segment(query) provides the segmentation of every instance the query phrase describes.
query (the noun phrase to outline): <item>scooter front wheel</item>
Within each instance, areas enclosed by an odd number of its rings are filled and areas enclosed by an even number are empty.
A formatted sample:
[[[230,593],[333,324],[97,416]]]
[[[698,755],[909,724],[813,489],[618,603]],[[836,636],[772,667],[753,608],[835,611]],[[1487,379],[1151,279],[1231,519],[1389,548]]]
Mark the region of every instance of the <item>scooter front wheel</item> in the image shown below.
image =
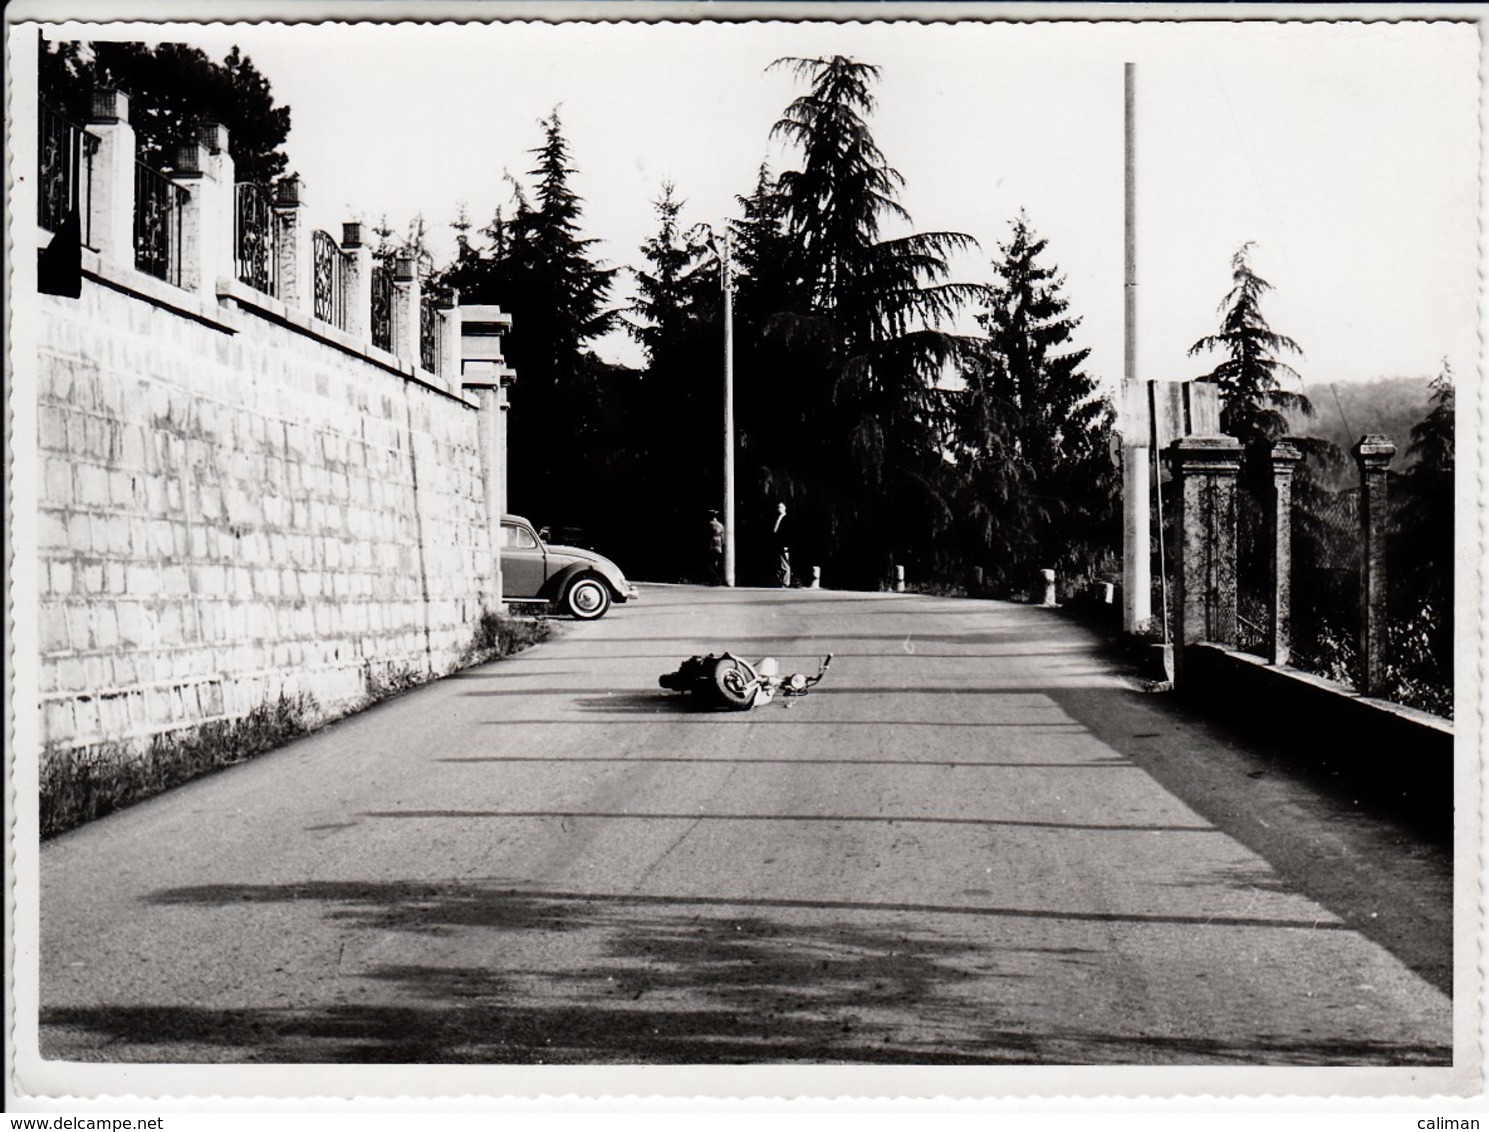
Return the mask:
[[[752,707],[759,689],[758,679],[750,669],[736,658],[727,656],[717,661],[712,671],[712,681],[716,692],[724,704],[732,710],[745,710]]]

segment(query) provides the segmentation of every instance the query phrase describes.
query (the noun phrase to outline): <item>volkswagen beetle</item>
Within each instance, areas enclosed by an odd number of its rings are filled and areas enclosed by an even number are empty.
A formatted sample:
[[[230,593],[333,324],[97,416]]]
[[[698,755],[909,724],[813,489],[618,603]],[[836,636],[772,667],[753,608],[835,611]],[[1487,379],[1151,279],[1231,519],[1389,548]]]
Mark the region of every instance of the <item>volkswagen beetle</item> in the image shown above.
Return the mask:
[[[595,552],[576,547],[544,543],[530,521],[518,516],[504,515],[501,522],[501,558],[503,601],[518,603],[549,603],[559,606],[577,619],[590,620],[604,616],[613,602],[620,603],[639,598],[638,592],[613,562]]]

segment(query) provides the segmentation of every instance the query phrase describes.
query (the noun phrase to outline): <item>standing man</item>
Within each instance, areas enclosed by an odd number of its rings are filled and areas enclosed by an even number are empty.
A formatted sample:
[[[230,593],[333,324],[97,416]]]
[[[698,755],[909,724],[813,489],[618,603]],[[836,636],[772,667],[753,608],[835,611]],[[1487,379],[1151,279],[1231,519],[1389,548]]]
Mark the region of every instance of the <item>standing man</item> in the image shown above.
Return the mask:
[[[720,519],[718,511],[709,511],[709,557],[711,584],[718,586],[724,584],[724,537],[725,529]]]
[[[773,542],[777,552],[776,583],[783,588],[791,586],[791,565],[789,547],[789,525],[787,521],[787,505],[783,502],[779,502],[773,529]]]

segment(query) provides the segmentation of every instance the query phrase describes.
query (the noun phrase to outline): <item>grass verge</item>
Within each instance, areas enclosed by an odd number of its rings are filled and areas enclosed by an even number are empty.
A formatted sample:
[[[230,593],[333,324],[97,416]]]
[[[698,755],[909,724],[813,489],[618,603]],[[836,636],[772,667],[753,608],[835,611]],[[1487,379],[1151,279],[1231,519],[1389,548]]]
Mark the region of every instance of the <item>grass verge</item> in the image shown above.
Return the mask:
[[[110,743],[52,753],[43,762],[39,787],[40,836],[49,838],[210,773],[254,758],[309,732],[320,723],[319,705],[313,696],[304,694],[265,703],[240,719],[212,722],[154,737],[143,751],[126,743]],[[546,617],[515,617],[502,612],[484,611],[458,667],[488,662],[526,649],[550,638],[554,629]],[[375,669],[369,665],[362,674],[368,698],[364,707],[402,693],[429,681],[431,677],[397,664]]]
[[[319,706],[311,695],[280,696],[276,702],[263,704],[241,719],[210,722],[185,730],[153,737],[143,753],[124,744],[106,744],[58,752],[43,761],[39,793],[41,837],[48,838],[217,770],[239,763],[283,744],[313,728]]]

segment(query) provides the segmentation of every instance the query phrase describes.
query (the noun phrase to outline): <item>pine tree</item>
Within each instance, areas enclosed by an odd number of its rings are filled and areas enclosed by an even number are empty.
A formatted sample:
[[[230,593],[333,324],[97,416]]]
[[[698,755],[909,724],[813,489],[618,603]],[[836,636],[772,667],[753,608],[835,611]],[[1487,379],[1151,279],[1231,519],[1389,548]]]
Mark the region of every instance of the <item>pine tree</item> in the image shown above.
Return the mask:
[[[105,87],[123,90],[131,97],[131,123],[135,128],[141,160],[159,168],[169,168],[179,143],[195,141],[195,123],[210,120],[226,125],[237,180],[267,183],[284,174],[288,163],[283,148],[290,129],[291,113],[287,106],[275,106],[270,82],[236,46],[219,64],[197,48],[183,43],[93,42],[86,47],[74,42],[52,44],[42,39],[39,77],[42,95],[80,122],[87,113],[92,89]]]
[[[1286,411],[1299,411],[1311,417],[1313,405],[1305,395],[1281,389],[1279,374],[1301,380],[1295,370],[1275,357],[1281,351],[1303,354],[1300,346],[1290,338],[1273,332],[1260,310],[1260,299],[1272,286],[1252,270],[1249,257],[1255,245],[1248,241],[1232,257],[1233,287],[1219,306],[1222,316],[1220,333],[1202,337],[1189,350],[1190,356],[1209,351],[1223,351],[1228,357],[1201,379],[1219,385],[1222,429],[1249,446],[1278,440],[1288,431]]]
[[[1392,605],[1402,623],[1414,624],[1425,636],[1419,666],[1435,668],[1435,682],[1446,691],[1441,702],[1451,709],[1456,510],[1455,505],[1455,388],[1451,367],[1445,358],[1440,372],[1431,383],[1430,410],[1412,429],[1408,454],[1415,461],[1398,480],[1395,527],[1388,545],[1392,552],[1388,577],[1392,584]],[[1394,658],[1398,666],[1407,658]]]
[[[943,232],[883,238],[886,223],[909,225],[910,217],[895,198],[903,180],[879,151],[865,119],[875,107],[871,89],[879,68],[840,56],[817,59],[783,59],[775,62],[809,83],[809,92],[790,103],[773,130],[801,150],[801,168],[782,172],[777,184],[786,245],[784,294],[766,329],[790,352],[789,366],[773,377],[790,393],[754,429],[775,431],[780,463],[770,476],[786,496],[805,489],[816,495],[817,522],[839,562],[836,576],[861,585],[881,581],[893,561],[922,561],[936,522],[950,519],[948,502],[939,490],[943,368],[966,343],[937,328],[981,289],[946,282],[948,254],[973,245],[971,236]]]
[[[1081,320],[1070,314],[1062,277],[1040,260],[1048,247],[1020,211],[1009,241],[1001,245],[994,266],[1000,280],[977,319],[987,338],[986,351],[965,369],[966,388],[960,399],[954,451],[963,475],[965,502],[958,510],[970,524],[971,552],[1001,583],[1022,588],[1035,568],[1052,567],[1064,575],[1091,575],[1111,556],[1117,536],[1117,475],[1109,455],[1113,412],[1094,379],[1083,370],[1090,350],[1073,346],[1072,337]]]
[[[634,271],[638,296],[629,311],[628,330],[644,349],[649,361],[640,379],[629,441],[635,453],[639,493],[650,501],[656,528],[645,544],[635,548],[638,565],[646,577],[676,580],[708,576],[706,520],[708,509],[718,507],[722,484],[719,432],[722,399],[721,302],[718,257],[701,229],[683,230],[681,219],[683,204],[671,183],[664,183],[662,197],[655,202],[659,230],[640,248],[646,266]]]
[[[570,183],[575,173],[557,110],[540,122],[544,142],[536,149],[531,196],[509,175],[514,201],[510,216],[499,210],[483,233],[490,247],[455,263],[441,281],[460,289],[463,304],[496,304],[512,316],[513,324],[504,344],[504,355],[518,375],[510,394],[510,505],[542,525],[584,526],[599,541],[622,527],[607,499],[629,455],[615,445],[627,432],[624,420],[630,396],[628,373],[602,363],[588,347],[616,324],[617,313],[606,304],[617,271],[592,260],[596,240],[581,235],[582,202]]]

